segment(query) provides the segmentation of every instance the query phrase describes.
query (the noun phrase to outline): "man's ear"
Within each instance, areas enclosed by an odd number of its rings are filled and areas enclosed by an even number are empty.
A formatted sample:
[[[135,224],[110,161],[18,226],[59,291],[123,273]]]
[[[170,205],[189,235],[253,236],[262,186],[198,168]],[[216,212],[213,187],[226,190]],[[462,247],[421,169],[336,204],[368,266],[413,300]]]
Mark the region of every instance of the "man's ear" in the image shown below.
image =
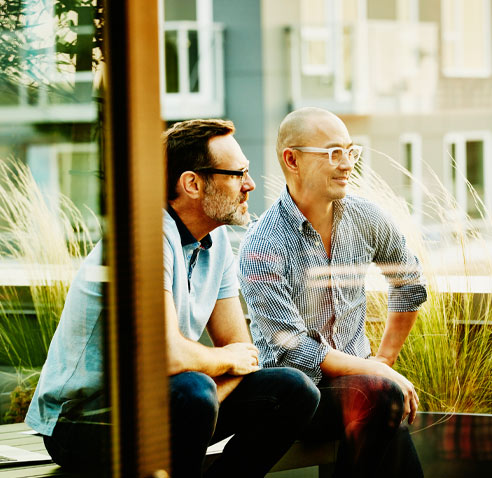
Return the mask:
[[[192,199],[196,199],[200,197],[200,193],[203,187],[203,181],[201,177],[196,173],[192,171],[184,171],[181,175],[178,181],[178,187],[182,192],[184,194]]]
[[[298,168],[297,160],[293,149],[288,148],[283,149],[282,157],[285,167],[290,173],[297,174]]]

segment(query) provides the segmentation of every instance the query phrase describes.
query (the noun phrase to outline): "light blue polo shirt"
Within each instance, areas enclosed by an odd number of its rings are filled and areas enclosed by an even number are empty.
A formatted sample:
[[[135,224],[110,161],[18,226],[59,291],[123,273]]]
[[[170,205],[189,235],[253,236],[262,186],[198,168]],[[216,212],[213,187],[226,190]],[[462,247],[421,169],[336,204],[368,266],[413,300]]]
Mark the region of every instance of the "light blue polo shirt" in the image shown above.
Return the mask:
[[[93,266],[102,264],[102,242],[99,242],[84,261],[72,282],[58,326],[51,342],[46,361],[43,367],[37,387],[29,408],[25,421],[31,428],[44,435],[51,436],[58,418],[86,399],[103,390],[103,327],[101,316],[103,305],[103,283],[88,280],[88,270]]]
[[[104,386],[103,341],[103,283],[90,281],[88,271],[91,267],[102,264],[102,242],[99,242],[85,260],[74,278],[68,293],[60,321],[52,340],[42,372],[25,420],[30,427],[44,435],[51,436],[58,419],[86,399],[102,391]],[[164,210],[165,288],[173,294],[181,332],[191,340],[199,340],[218,299],[238,296],[238,286],[233,253],[224,227],[219,227],[199,242],[194,239],[179,218],[174,219]]]
[[[225,226],[218,227],[199,242],[189,232],[174,211],[170,208],[170,213],[164,210],[164,288],[172,293],[178,317],[179,327],[183,335],[192,340],[198,340],[203,332],[214,308],[217,300],[238,296],[238,283],[236,275],[236,264]]]

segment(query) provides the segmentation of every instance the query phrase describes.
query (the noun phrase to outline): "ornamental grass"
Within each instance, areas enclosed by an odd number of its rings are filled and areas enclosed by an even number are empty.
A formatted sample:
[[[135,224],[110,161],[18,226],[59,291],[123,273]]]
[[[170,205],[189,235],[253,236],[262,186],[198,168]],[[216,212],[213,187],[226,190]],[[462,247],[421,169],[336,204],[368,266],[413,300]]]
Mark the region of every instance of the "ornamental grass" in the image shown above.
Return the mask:
[[[92,248],[91,236],[80,212],[68,198],[60,194],[50,197],[39,188],[28,167],[21,162],[11,158],[6,160],[0,160],[0,270],[2,279],[0,283],[0,364],[28,370],[38,368],[43,364],[53,335],[59,320],[71,280],[81,261]]]

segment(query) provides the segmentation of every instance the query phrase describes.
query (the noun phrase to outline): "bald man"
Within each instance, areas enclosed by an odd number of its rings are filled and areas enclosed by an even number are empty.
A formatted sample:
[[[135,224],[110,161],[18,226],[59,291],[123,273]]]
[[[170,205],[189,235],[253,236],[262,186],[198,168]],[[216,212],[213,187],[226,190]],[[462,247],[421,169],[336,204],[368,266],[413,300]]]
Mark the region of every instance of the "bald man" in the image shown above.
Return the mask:
[[[401,425],[405,417],[412,424],[420,401],[412,383],[392,368],[404,342],[416,320],[419,307],[427,298],[418,260],[406,245],[406,241],[389,216],[369,201],[347,194],[348,179],[363,149],[354,144],[344,123],[334,114],[318,108],[303,108],[289,114],[280,125],[277,144],[277,156],[286,179],[286,188],[272,207],[250,226],[240,249],[240,281],[251,319],[251,332],[263,367],[290,366],[305,372],[317,385],[321,392],[321,401],[309,430],[309,439],[340,439],[335,477],[423,477],[421,466],[406,425]],[[364,283],[367,267],[373,262],[379,265],[389,283],[388,316],[380,347],[373,357],[364,329],[366,306]]]

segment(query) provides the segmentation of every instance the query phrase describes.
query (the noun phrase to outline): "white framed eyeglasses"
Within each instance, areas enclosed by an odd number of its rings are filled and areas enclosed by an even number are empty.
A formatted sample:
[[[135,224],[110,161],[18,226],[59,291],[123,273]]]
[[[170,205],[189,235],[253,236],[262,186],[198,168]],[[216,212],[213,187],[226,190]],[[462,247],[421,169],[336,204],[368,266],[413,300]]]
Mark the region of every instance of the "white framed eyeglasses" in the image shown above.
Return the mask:
[[[327,154],[330,165],[334,166],[338,166],[342,160],[345,155],[353,166],[360,158],[363,150],[362,146],[358,145],[353,145],[348,148],[336,147],[327,148],[309,147],[291,147],[290,149],[296,150],[302,152],[310,153]]]

